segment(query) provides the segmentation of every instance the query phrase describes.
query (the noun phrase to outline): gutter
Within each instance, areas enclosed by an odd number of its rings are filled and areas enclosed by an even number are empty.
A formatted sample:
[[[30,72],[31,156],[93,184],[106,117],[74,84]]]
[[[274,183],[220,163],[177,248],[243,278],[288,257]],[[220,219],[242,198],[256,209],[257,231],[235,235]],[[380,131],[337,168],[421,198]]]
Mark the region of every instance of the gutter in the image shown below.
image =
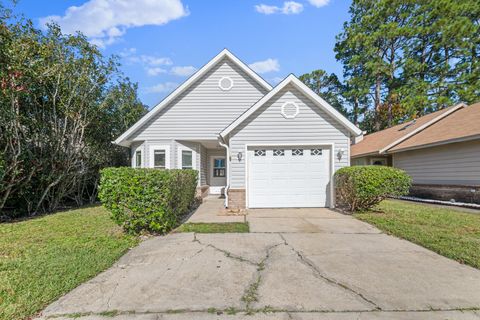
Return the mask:
[[[226,181],[227,181],[225,189],[225,200],[224,207],[228,209],[228,193],[230,186],[230,148],[225,142],[222,136],[218,134],[218,141],[220,145],[226,149],[226,167],[227,165],[226,173],[227,177]]]

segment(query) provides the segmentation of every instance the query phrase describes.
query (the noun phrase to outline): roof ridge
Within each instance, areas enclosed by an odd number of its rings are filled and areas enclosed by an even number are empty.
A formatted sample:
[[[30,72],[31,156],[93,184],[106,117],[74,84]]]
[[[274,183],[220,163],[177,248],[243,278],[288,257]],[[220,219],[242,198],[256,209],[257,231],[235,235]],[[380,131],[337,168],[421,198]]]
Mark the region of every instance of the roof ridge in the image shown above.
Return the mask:
[[[426,129],[432,125],[438,122],[453,113],[460,109],[467,107],[467,105],[463,103],[458,104],[453,106],[446,109],[450,109],[440,114],[429,121],[410,132],[401,137],[378,151],[379,155],[384,153],[395,146],[407,140],[411,137]]]

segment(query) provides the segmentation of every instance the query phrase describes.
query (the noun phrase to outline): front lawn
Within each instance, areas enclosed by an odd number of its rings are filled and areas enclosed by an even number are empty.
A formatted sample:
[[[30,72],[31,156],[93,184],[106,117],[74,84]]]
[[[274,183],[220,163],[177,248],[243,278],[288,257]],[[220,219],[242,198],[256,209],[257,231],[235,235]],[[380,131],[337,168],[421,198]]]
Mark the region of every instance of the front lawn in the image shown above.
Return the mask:
[[[357,218],[374,225],[385,232],[408,240],[450,258],[480,269],[480,214],[467,213],[452,209],[423,204],[419,204],[393,200],[385,200],[372,210],[368,212],[354,214]]]
[[[234,222],[230,223],[185,223],[175,230],[175,232],[186,232],[207,233],[249,233],[249,227],[248,223]]]
[[[0,319],[8,320],[17,319],[24,319],[36,313],[61,296],[110,266],[131,247],[137,243],[137,239],[133,237],[124,235],[119,227],[112,222],[106,210],[99,206],[95,206],[63,212],[25,221],[0,225]]]

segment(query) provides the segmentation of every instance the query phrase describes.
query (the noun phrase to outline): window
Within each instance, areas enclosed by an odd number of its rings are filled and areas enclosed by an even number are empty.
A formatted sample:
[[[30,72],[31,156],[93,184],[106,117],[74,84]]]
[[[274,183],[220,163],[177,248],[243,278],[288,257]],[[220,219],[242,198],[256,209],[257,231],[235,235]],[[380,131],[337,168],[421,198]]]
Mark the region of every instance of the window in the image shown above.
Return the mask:
[[[225,177],[225,159],[223,158],[214,158],[213,161],[213,177]]]
[[[311,149],[310,153],[313,157],[314,156],[322,155],[322,149]]]
[[[292,156],[303,156],[303,149],[292,149]]]
[[[140,168],[142,165],[142,154],[140,150],[139,150],[135,152],[135,167]]]
[[[233,84],[233,79],[229,77],[221,77],[218,84],[220,89],[224,91],[228,91],[233,87],[234,83]]]
[[[299,113],[299,107],[295,102],[291,101],[286,101],[281,107],[281,114],[287,119],[292,119],[296,117]]]
[[[264,149],[257,149],[259,150],[254,150],[254,156],[266,156],[266,150]]]
[[[153,161],[153,167],[157,169],[166,169],[166,151],[164,150],[154,150]]]
[[[182,168],[183,169],[193,169],[193,154],[191,150],[182,150],[181,158]]]
[[[284,156],[285,154],[284,149],[274,149],[273,152],[273,156]]]
[[[162,145],[157,144],[155,145],[151,145],[149,151],[149,158],[148,165],[150,168],[163,169],[170,169],[170,145],[166,144]]]

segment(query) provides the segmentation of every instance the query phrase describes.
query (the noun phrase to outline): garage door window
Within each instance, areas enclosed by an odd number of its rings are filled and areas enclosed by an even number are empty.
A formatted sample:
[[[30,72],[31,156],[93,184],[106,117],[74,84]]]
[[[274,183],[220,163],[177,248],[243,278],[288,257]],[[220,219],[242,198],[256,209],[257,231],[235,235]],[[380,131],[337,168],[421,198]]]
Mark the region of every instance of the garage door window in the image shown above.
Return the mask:
[[[322,149],[311,149],[310,155],[311,154],[313,156],[317,156],[322,155]]]
[[[292,149],[292,156],[303,156],[303,149]]]
[[[254,156],[266,156],[266,150],[264,149],[256,149],[258,150],[254,150]]]
[[[273,156],[284,156],[285,154],[285,150],[283,149],[274,149],[273,152]]]

